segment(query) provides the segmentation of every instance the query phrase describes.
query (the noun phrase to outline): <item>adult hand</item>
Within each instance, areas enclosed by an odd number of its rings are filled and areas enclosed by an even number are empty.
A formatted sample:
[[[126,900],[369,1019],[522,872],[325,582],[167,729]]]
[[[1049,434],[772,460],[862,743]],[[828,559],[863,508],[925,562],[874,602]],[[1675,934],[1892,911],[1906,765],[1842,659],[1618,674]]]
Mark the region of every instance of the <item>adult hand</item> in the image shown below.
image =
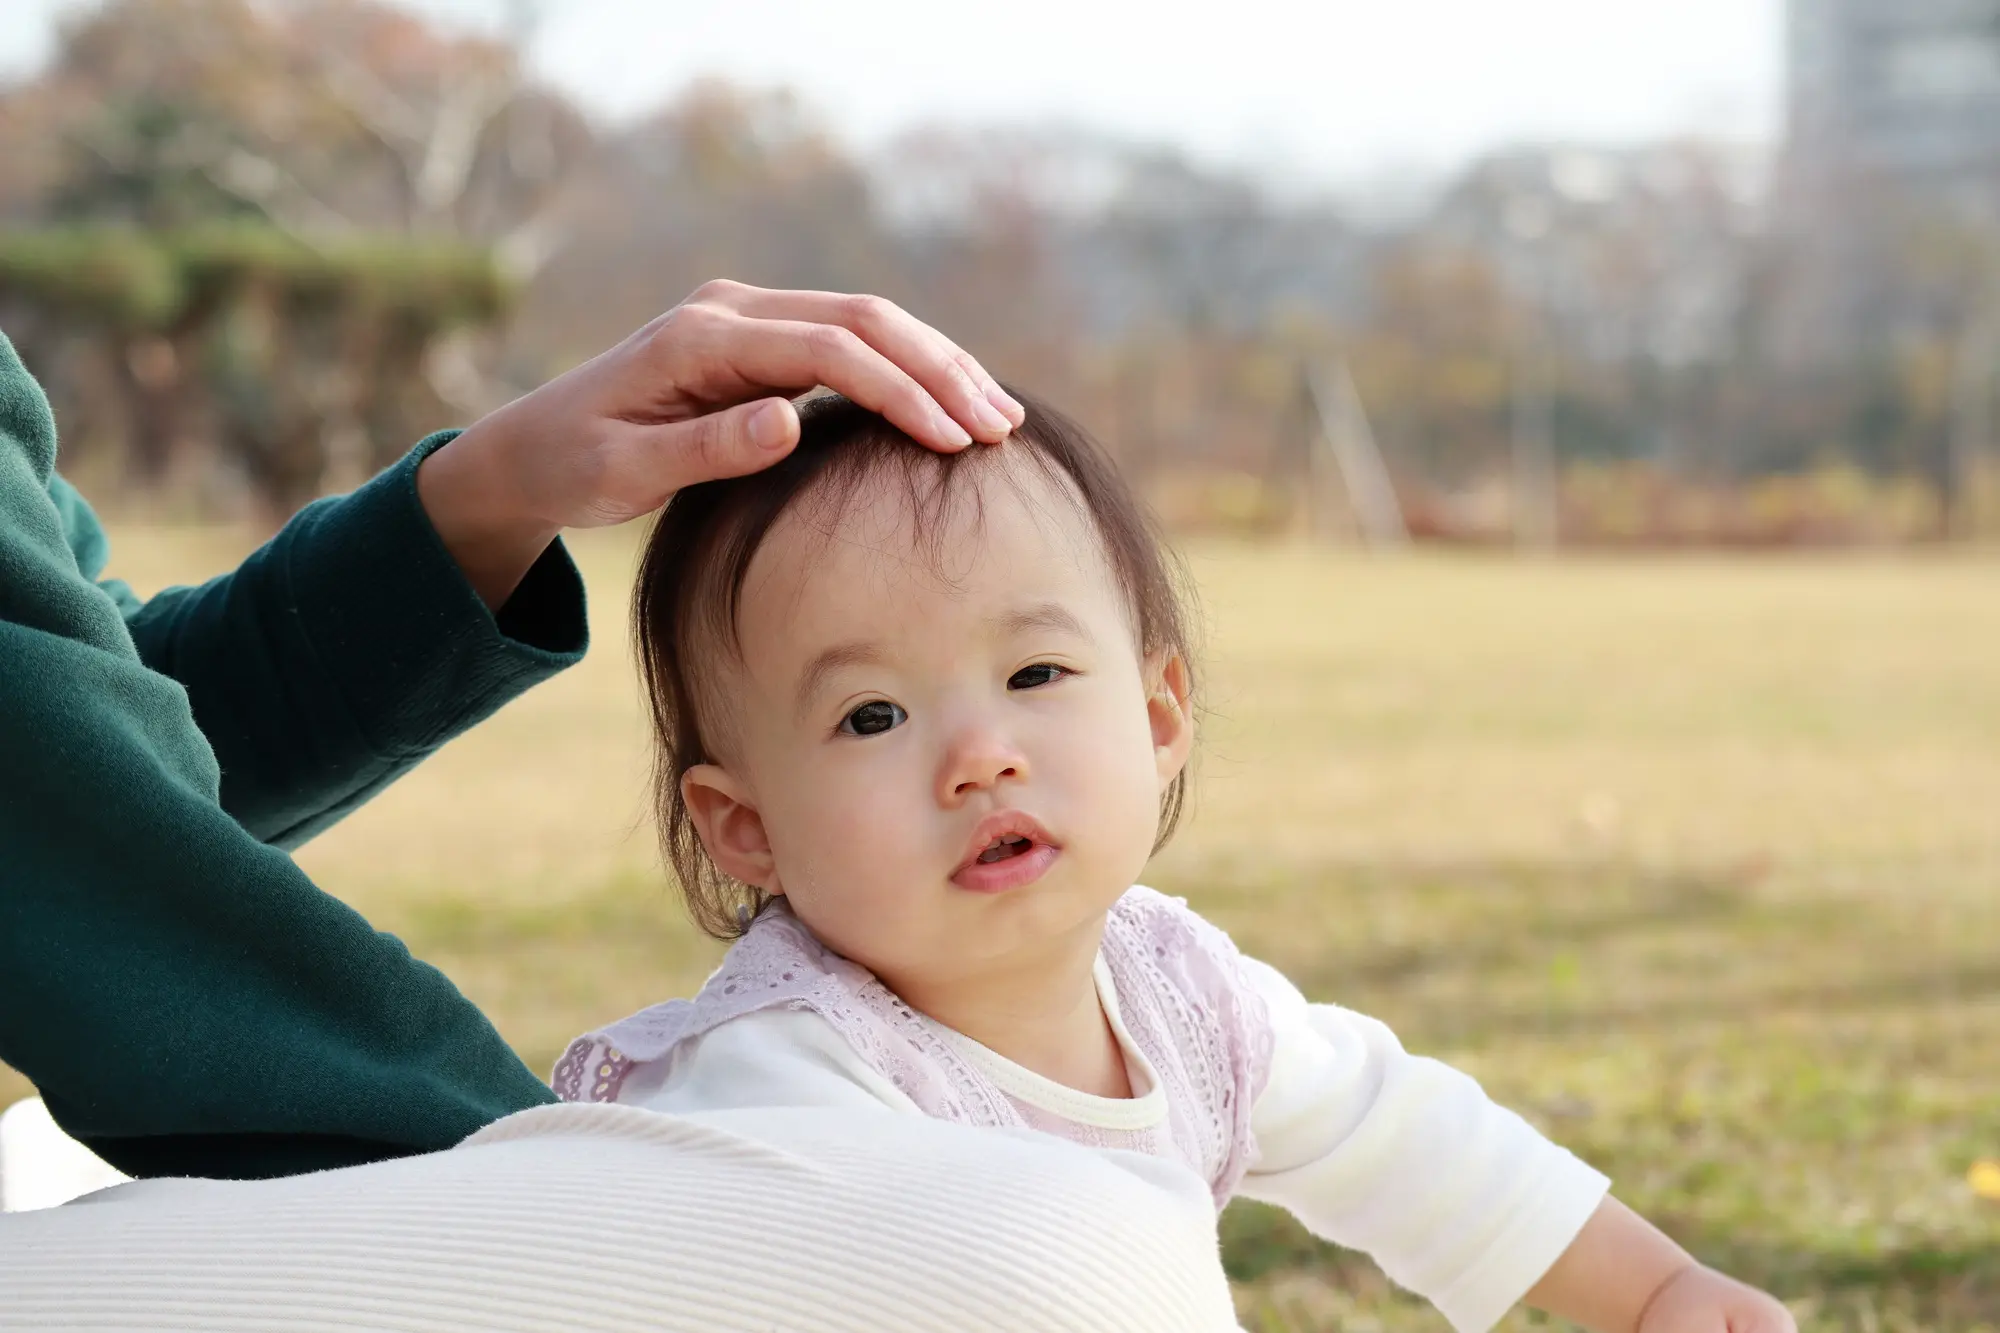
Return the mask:
[[[419,466],[420,501],[481,599],[498,609],[561,528],[617,524],[653,511],[684,485],[756,471],[784,457],[798,440],[799,424],[790,396],[822,384],[881,414],[922,444],[947,453],[976,441],[997,442],[1023,419],[1022,410],[966,352],[890,302],[874,296],[763,289],[716,280],[604,353],[481,419]]]

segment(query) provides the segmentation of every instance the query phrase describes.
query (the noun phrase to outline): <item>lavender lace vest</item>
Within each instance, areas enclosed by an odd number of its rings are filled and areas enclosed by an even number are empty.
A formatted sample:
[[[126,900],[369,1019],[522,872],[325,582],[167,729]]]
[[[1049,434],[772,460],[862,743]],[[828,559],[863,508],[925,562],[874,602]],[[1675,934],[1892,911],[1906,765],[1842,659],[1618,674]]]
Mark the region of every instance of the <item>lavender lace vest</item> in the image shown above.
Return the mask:
[[[980,1126],[1036,1128],[1094,1147],[1134,1150],[1181,1161],[1208,1181],[1219,1206],[1227,1201],[1255,1156],[1250,1113],[1268,1078],[1273,1041],[1268,1009],[1243,972],[1239,954],[1227,935],[1191,911],[1183,901],[1135,886],[1113,906],[1101,945],[1127,1033],[1159,1078],[1168,1109],[1165,1123],[1146,1130],[1118,1130],[1078,1123],[1011,1097],[976,1066],[935,1022],[907,1007],[869,971],[823,947],[779,900],[763,912],[693,999],[667,1001],[574,1040],[557,1064],[550,1083],[564,1101],[616,1102],[627,1075],[639,1065],[668,1059],[678,1047],[735,1018],[773,1007],[810,1010],[830,1024],[865,1061],[932,1117]]]

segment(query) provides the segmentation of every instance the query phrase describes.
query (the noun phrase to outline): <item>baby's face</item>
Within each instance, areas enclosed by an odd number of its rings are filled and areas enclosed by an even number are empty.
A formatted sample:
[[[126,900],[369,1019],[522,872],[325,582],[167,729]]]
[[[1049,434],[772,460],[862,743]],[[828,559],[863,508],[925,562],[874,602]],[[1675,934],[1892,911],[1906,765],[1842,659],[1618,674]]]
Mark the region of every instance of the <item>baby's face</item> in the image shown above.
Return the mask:
[[[1125,602],[1091,523],[1070,496],[1030,465],[1001,460],[959,483],[978,487],[981,506],[962,496],[941,543],[941,572],[918,545],[901,485],[868,486],[830,537],[808,518],[783,518],[751,564],[739,623],[743,664],[723,681],[721,764],[694,769],[685,785],[703,841],[724,871],[783,896],[822,941],[870,969],[907,998],[1058,955],[1093,956],[1105,911],[1144,869],[1157,831],[1162,792],[1184,765],[1192,739],[1181,664],[1142,660]]]

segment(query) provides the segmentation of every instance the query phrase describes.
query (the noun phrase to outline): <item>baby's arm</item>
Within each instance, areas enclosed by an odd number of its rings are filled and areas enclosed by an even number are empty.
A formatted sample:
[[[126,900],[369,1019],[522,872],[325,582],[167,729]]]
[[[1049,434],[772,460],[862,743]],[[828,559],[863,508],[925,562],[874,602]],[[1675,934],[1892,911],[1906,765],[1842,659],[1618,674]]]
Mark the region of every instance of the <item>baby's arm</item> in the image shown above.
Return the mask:
[[[1659,1232],[1608,1196],[1609,1180],[1487,1097],[1474,1080],[1442,1063],[1408,1054],[1384,1024],[1333,1006],[1308,1004],[1287,980],[1262,963],[1245,959],[1249,980],[1269,1005],[1276,1041],[1270,1079],[1252,1114],[1259,1157],[1241,1186],[1243,1194],[1284,1207],[1321,1238],[1369,1253],[1398,1284],[1431,1299],[1458,1330],[1485,1330],[1523,1299],[1604,1333],[1763,1333],[1791,1326],[1751,1319],[1751,1311],[1783,1311],[1773,1301],[1702,1268]]]
[[[1431,1300],[1461,1333],[1488,1329],[1513,1307],[1576,1238],[1607,1195],[1609,1180],[1485,1097],[1475,1080],[1439,1062],[1409,1055],[1385,1024],[1330,1005],[1309,1005],[1285,978],[1256,960],[1243,960],[1250,982],[1268,1006],[1276,1040],[1269,1080],[1252,1113],[1257,1158],[1240,1187],[1243,1194],[1284,1208],[1320,1238],[1370,1254],[1394,1282]]]
[[[1649,1222],[1616,1200],[1607,1198],[1569,1247],[1527,1295],[1525,1303],[1602,1333],[1794,1333],[1796,1326],[1790,1313],[1772,1297],[1705,1267]]]

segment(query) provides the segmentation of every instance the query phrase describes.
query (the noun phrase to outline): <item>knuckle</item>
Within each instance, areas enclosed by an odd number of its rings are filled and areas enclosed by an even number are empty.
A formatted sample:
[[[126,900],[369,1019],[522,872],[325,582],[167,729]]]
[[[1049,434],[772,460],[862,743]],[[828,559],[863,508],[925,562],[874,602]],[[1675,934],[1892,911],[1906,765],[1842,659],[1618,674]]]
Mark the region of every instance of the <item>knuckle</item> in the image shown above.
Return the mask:
[[[977,376],[965,366],[955,360],[947,363],[947,368],[951,382],[969,398],[984,398],[984,391]]]
[[[863,333],[883,331],[891,323],[899,312],[894,304],[884,298],[870,294],[856,294],[845,297],[843,303],[844,322],[851,328]]]
[[[744,284],[727,278],[715,278],[704,282],[691,294],[690,301],[696,303],[727,303],[743,295],[748,289]]]
[[[716,413],[698,419],[694,424],[690,446],[690,451],[698,468],[705,474],[712,470],[727,452],[727,434],[724,421]]]
[[[912,420],[925,421],[931,418],[935,410],[935,399],[914,381],[906,380],[892,394],[892,401]]]
[[[862,346],[861,338],[847,328],[831,324],[817,324],[812,327],[806,336],[809,349],[817,359],[829,361],[843,361],[851,359]]]
[[[671,342],[687,339],[698,339],[713,335],[723,327],[731,317],[726,311],[698,301],[690,301],[674,309],[662,322],[655,340]]]

